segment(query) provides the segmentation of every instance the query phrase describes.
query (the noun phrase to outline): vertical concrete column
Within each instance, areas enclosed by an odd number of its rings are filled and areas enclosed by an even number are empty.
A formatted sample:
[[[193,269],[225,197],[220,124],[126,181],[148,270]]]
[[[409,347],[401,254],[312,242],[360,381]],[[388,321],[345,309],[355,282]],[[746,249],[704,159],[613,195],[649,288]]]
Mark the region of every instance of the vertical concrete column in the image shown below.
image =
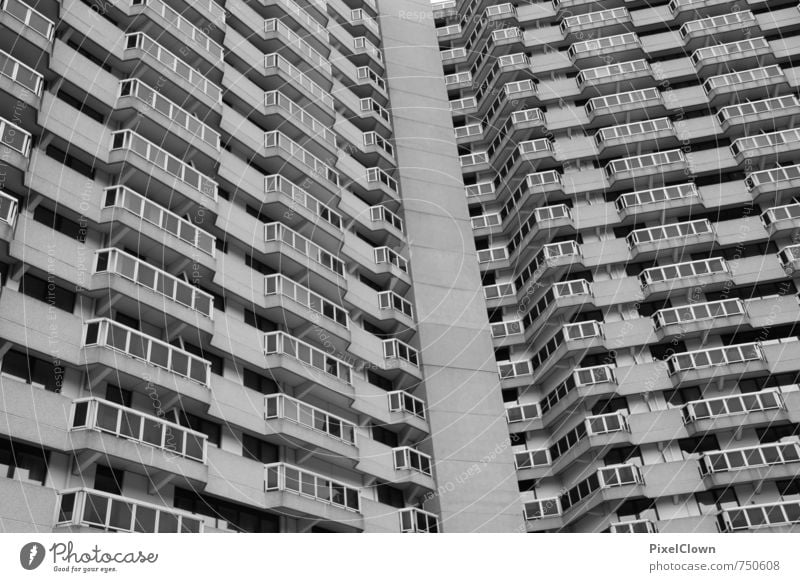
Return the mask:
[[[438,492],[426,502],[425,508],[441,513],[443,532],[524,532],[524,527],[516,476],[482,292],[481,281],[468,212],[430,3],[426,0],[379,0],[379,10],[400,177],[424,379],[424,391],[432,434],[429,448],[434,457]]]

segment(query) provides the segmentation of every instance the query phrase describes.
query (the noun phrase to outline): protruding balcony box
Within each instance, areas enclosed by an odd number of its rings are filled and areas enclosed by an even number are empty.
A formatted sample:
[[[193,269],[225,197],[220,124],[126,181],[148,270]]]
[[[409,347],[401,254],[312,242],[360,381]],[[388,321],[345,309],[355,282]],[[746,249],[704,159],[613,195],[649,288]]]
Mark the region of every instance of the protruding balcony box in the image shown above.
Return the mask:
[[[514,426],[523,426],[534,425],[536,430],[542,428],[541,419],[542,415],[540,404],[537,402],[521,403],[517,402],[515,403],[506,403],[506,418],[509,425],[509,430],[513,433],[534,430],[534,428],[516,430]]]
[[[265,465],[265,501],[268,508],[279,511],[283,514],[299,518],[308,518],[324,522],[333,523],[352,531],[360,531],[364,529],[359,488],[345,484],[316,473],[285,463],[274,463]]]
[[[519,387],[529,385],[533,371],[529,359],[516,359],[505,361],[497,361],[499,375],[503,388]]]
[[[681,249],[686,253],[714,242],[716,235],[711,223],[707,218],[698,220],[667,224],[660,226],[638,229],[630,232],[626,238],[627,243],[630,250],[631,258],[640,259],[663,256],[672,256],[675,249]]]
[[[468,53],[466,47],[457,47],[455,48],[441,51],[441,58],[444,65],[449,65],[466,62]]]
[[[644,294],[648,298],[661,296],[677,290],[700,286],[709,291],[719,289],[732,284],[733,276],[726,261],[720,258],[712,258],[667,265],[645,269],[640,275],[641,286]]]
[[[416,489],[420,488],[432,491],[436,489],[432,475],[433,460],[430,456],[410,446],[403,446],[392,448],[394,474],[392,480],[400,485]],[[362,462],[362,466],[366,469],[366,464]]]
[[[385,232],[386,241],[394,244],[401,245],[405,242],[404,225],[402,218],[383,204],[380,204],[369,207],[369,224],[373,229]]]
[[[13,237],[14,228],[18,212],[18,202],[16,198],[0,190],[0,241],[2,241],[6,254],[8,251],[7,245]]]
[[[335,117],[334,110],[334,100],[330,93],[281,55],[277,53],[264,54],[264,73],[268,78],[274,75],[275,79],[271,80],[266,90],[281,89],[290,97],[309,101],[307,108],[311,114],[325,122],[333,122]]]
[[[177,324],[195,326],[199,332],[210,335],[213,331],[214,301],[213,296],[180,278],[117,248],[107,248],[95,251],[92,263],[92,274],[87,290],[98,299],[113,297],[115,308],[124,310],[126,306],[130,312],[137,313],[140,319],[155,326],[164,325],[165,319]]]
[[[649,119],[664,115],[667,111],[661,92],[656,88],[645,88],[643,89],[595,97],[589,100],[584,107],[591,124],[598,126],[610,125],[617,122],[621,118],[637,121]]]
[[[566,379],[555,388],[543,396],[539,403],[544,426],[557,423],[559,418],[573,410],[574,406],[583,405],[590,407],[600,400],[616,392],[619,388],[615,373],[615,366],[604,364],[605,365],[575,368]],[[514,432],[521,432],[528,429],[523,429],[521,425],[510,428]]]
[[[468,88],[472,86],[472,78],[469,71],[462,72],[445,76],[445,85],[448,90],[454,90]]]
[[[761,214],[761,220],[770,237],[800,228],[800,203],[794,202],[790,204],[770,208]]]
[[[391,313],[393,319],[407,327],[414,326],[413,304],[398,294],[392,291],[382,291],[377,294],[378,302],[378,307],[381,312]]]
[[[495,200],[495,186],[493,182],[481,182],[478,183],[466,185],[465,192],[466,197],[472,202],[482,202]]]
[[[197,271],[200,276],[207,276],[216,270],[216,237],[199,227],[203,216],[197,215],[197,222],[193,222],[174,213],[125,186],[112,186],[105,189],[101,203],[100,224],[109,224],[119,247],[136,248],[143,256],[158,256],[167,265],[187,265],[191,262],[193,271]]]
[[[458,16],[456,0],[446,0],[431,4],[434,19],[438,20]]]
[[[534,258],[523,268],[519,270],[519,274],[515,277],[514,285],[518,292],[526,292],[537,282],[545,278],[557,279],[566,270],[577,263],[582,262],[582,254],[579,246],[575,241],[569,240],[563,242],[544,245]]]
[[[54,22],[40,12],[21,0],[3,0],[0,6],[0,25],[9,30],[25,45],[31,45],[44,52],[49,52],[54,36],[55,26]]]
[[[524,329],[520,320],[510,320],[494,323],[490,323],[490,328],[493,344],[497,347],[516,344],[521,340]]]
[[[727,448],[723,450],[703,453],[700,459],[700,468],[704,481],[710,487],[727,487],[751,482],[762,483],[767,479],[782,479],[791,480],[797,473],[797,464],[800,460],[800,441],[795,437],[794,441],[786,440],[754,446]]]
[[[310,178],[331,192],[338,192],[340,185],[340,177],[337,171],[280,131],[276,130],[264,133],[264,155],[267,159],[275,157],[279,158],[271,168],[276,174],[279,170],[288,179],[298,183]]]
[[[384,358],[383,367],[386,370],[409,376],[411,380],[422,381],[422,376],[420,369],[420,359],[419,352],[415,349],[407,344],[395,338],[382,341],[383,354]]]
[[[628,61],[583,70],[575,77],[580,93],[590,90],[603,94],[608,92],[610,88],[618,86],[623,83],[628,87],[639,89],[654,85],[654,77],[648,61],[641,59]]]
[[[4,163],[22,172],[27,171],[32,140],[31,134],[20,127],[1,117],[0,118],[0,150]]]
[[[598,6],[598,2],[595,0],[552,0],[552,6],[558,15],[565,14],[583,14],[590,11]]]
[[[772,65],[764,67],[749,69],[708,78],[702,85],[711,105],[717,107],[734,102],[738,103],[756,99],[762,99],[790,93],[791,88],[780,66],[776,65]]]
[[[554,363],[559,362],[563,363],[571,361],[570,358],[577,353],[582,357],[590,352],[599,350],[604,347],[604,338],[602,322],[590,320],[570,324],[566,324],[545,343],[541,343],[531,360],[534,381],[540,381],[551,373],[555,371]]]
[[[477,251],[478,262],[482,270],[505,269],[509,267],[509,253],[506,246],[501,246],[485,249],[481,249]]]
[[[573,42],[586,36],[585,32],[597,36],[606,36],[621,33],[631,29],[631,17],[627,8],[620,7],[579,14],[565,16],[561,21],[559,26],[566,42]]]
[[[275,51],[304,71],[307,76],[324,88],[330,90],[332,86],[332,67],[328,59],[304,39],[305,35],[297,33],[280,19],[276,18],[269,18],[264,21],[264,31],[261,37],[267,41],[257,43],[265,54]]]
[[[483,151],[462,155],[459,158],[462,173],[479,173],[488,171],[491,167],[488,151]]]
[[[713,16],[721,14],[733,12],[732,6],[735,0],[671,0],[668,5],[670,11],[676,21],[683,22],[690,19],[695,18],[697,14],[704,16]]]
[[[302,35],[306,41],[315,45],[320,51],[330,46],[329,32],[323,24],[293,0],[278,0],[272,4],[259,7],[259,14],[263,13],[266,18],[276,17],[292,26],[293,30],[302,31]],[[225,8],[234,14],[239,7],[232,5]],[[308,8],[313,11],[313,5],[309,3]],[[261,23],[253,23],[256,27]]]
[[[340,417],[285,394],[265,395],[265,411],[266,433],[274,442],[293,446],[310,454],[316,455],[325,461],[352,467],[359,457],[359,451],[356,439],[356,425]]]
[[[526,521],[526,526],[528,531],[539,531],[557,528],[563,525],[561,518],[563,513],[559,497],[552,497],[526,501],[523,504],[523,514]]]
[[[504,305],[513,305],[516,301],[516,288],[512,281],[504,283],[489,285],[483,287],[483,295],[487,304],[487,308],[495,308]]]
[[[687,52],[708,44],[707,37],[712,36],[718,42],[728,42],[741,39],[743,31],[757,31],[759,26],[755,15],[749,10],[739,10],[716,16],[712,16],[686,22],[679,30]]]
[[[800,164],[753,172],[747,175],[744,181],[747,188],[751,194],[755,203],[768,205],[784,203],[792,201],[795,194],[800,186]]]
[[[740,103],[724,107],[716,114],[723,130],[728,135],[740,136],[747,132],[751,134],[762,132],[768,132],[796,117],[800,114],[800,100],[794,94],[755,101]]]
[[[105,377],[109,369],[124,377],[130,386],[155,387],[164,408],[169,409],[180,397],[192,399],[206,405],[210,402],[211,375],[210,362],[172,345],[106,318],[98,318],[86,322],[83,337],[80,364],[87,367],[91,377]]]
[[[619,188],[626,186],[635,187],[637,183],[650,183],[651,179],[656,178],[666,181],[671,181],[690,174],[691,168],[682,150],[674,149],[656,153],[627,157],[609,162],[604,169],[607,178],[612,187]]]
[[[800,393],[796,389],[784,392],[780,388],[764,390],[759,392],[701,399],[689,402],[682,408],[683,419],[687,429],[696,434],[703,434],[710,431],[734,429],[744,425],[758,427],[768,426],[788,420],[788,409],[787,400],[791,405],[800,401]]]
[[[403,285],[399,288],[403,292],[407,290],[410,282],[409,267],[408,260],[399,253],[388,246],[372,247],[372,256],[375,267],[374,272],[390,275]]]
[[[472,96],[450,101],[450,109],[453,116],[460,115],[467,115],[476,113],[478,108],[478,103],[476,98]]]
[[[206,454],[207,438],[205,434],[184,427],[154,415],[127,408],[112,402],[96,398],[83,398],[73,402],[70,429],[70,447],[76,452],[76,461],[81,469],[94,464],[99,458],[107,456],[116,459],[115,466],[136,473],[146,473],[150,481],[149,488],[161,488],[167,483],[176,481],[201,487],[207,480]]]
[[[637,520],[621,522],[615,522],[609,525],[609,533],[657,533],[656,525],[651,521],[647,519],[641,519]]]
[[[204,529],[204,521],[202,517],[170,507],[158,505],[123,496],[87,488],[63,490],[59,494],[55,530],[75,532],[98,530],[127,533],[202,533]]]
[[[669,117],[661,117],[639,122],[609,127],[598,130],[594,137],[599,153],[610,156],[623,155],[628,152],[633,151],[639,146],[646,147],[657,145],[661,149],[679,146],[676,131]]]
[[[266,366],[275,379],[293,386],[305,385],[310,389],[320,391],[330,398],[335,398],[337,404],[348,406],[355,399],[352,383],[353,368],[350,364],[284,332],[267,332],[263,337]]]
[[[588,39],[573,43],[568,49],[567,54],[573,64],[581,68],[599,66],[605,63],[633,60],[644,56],[641,42],[635,32],[626,32],[621,34]]]
[[[797,531],[800,523],[800,501],[795,500],[791,501],[749,505],[733,509],[722,510],[718,516],[718,523],[719,531],[725,532],[746,531],[770,531],[787,533]]]
[[[724,299],[726,300],[698,303],[692,302],[684,306],[658,310],[652,315],[658,339],[663,339],[675,336],[688,336],[703,333],[711,329],[716,333],[723,333],[740,328],[748,322],[748,315],[743,301],[739,299]]]
[[[462,28],[459,23],[455,23],[435,28],[437,38],[440,42],[457,40],[462,35]]]
[[[401,533],[438,533],[440,529],[437,515],[417,508],[408,508],[398,511]]]
[[[514,189],[522,183],[526,183],[527,176],[519,176],[520,171],[528,170],[532,168],[537,169],[542,169],[556,164],[556,152],[553,142],[545,137],[521,142],[512,152],[505,163],[498,171],[498,175],[503,182],[505,188]]]
[[[678,384],[715,378],[734,377],[739,378],[768,371],[767,359],[762,346],[759,342],[750,343],[698,350],[674,354],[666,360],[668,372],[673,380],[673,384]]]
[[[41,97],[44,79],[41,74],[7,52],[0,50],[0,106],[4,112],[14,112],[14,118],[18,124],[27,125],[35,122],[36,117],[35,110],[40,108]],[[29,107],[21,107],[22,102]]]
[[[604,502],[619,500],[643,494],[644,486],[644,481],[641,468],[634,464],[608,465],[599,469],[588,477],[570,487],[560,498],[564,516],[577,515],[588,511]]]
[[[775,63],[775,57],[768,41],[763,37],[754,37],[728,43],[713,45],[697,49],[689,56],[699,76],[703,74],[708,68],[715,72],[720,66],[744,68],[768,65]]]
[[[391,413],[400,415],[412,421],[414,425],[418,430],[424,428],[424,433],[427,434],[426,406],[424,400],[404,390],[394,390],[386,394],[388,409]]]
[[[536,293],[532,297],[524,296],[520,298],[520,310],[525,313],[521,321],[525,329],[525,341],[529,342],[535,340],[540,329],[555,320],[571,320],[572,316],[584,305],[593,303],[592,284],[584,279],[575,279],[556,283],[550,287],[536,300]]]
[[[521,212],[529,209],[554,203],[566,197],[561,173],[556,170],[541,171],[527,175],[522,183],[506,202],[505,206],[509,215],[514,208]],[[507,186],[503,185],[503,191],[507,190]]]
[[[788,275],[792,275],[800,270],[800,245],[791,245],[783,248],[777,255],[781,265]]]
[[[624,220],[629,217],[635,217],[636,221],[645,220],[656,217],[668,217],[674,214],[684,214],[687,206],[699,205],[701,201],[699,191],[694,182],[674,185],[622,194],[614,201],[620,218]]]
[[[767,158],[771,164],[794,160],[798,151],[800,151],[800,129],[788,129],[780,131],[739,138],[731,144],[730,149],[738,164],[743,164],[747,161],[756,160],[755,164],[759,166],[759,161],[763,158]]]

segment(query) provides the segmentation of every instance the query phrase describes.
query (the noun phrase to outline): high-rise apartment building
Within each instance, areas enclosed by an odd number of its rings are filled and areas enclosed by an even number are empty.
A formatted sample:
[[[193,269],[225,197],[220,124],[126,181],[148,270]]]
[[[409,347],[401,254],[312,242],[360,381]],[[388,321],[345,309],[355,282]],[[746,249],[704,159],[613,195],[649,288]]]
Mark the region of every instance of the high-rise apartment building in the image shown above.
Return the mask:
[[[0,531],[287,532],[513,531],[523,529],[522,513],[449,112],[433,21],[399,15],[431,11],[426,0],[204,0],[3,0],[0,4],[0,423]]]
[[[800,133],[798,128],[800,71],[800,13],[796,1],[642,0],[507,2],[457,0],[434,5],[437,30],[477,252],[528,531],[617,532],[785,531],[800,528],[800,416],[797,272],[800,265]]]

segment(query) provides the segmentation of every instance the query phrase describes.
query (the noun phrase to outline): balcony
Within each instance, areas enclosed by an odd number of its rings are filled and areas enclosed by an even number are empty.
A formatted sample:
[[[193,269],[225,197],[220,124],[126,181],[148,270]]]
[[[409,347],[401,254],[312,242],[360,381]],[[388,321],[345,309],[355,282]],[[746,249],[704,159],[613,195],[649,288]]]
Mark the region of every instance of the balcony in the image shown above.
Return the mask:
[[[71,431],[97,431],[165,452],[171,457],[178,457],[206,464],[207,436],[203,433],[192,430],[175,423],[167,421],[160,417],[140,412],[109,401],[96,398],[83,398],[74,401],[70,427]],[[137,460],[141,462],[144,458],[140,455]]]
[[[638,218],[645,219],[651,216],[660,216],[664,213],[674,209],[681,210],[689,205],[695,205],[700,203],[700,194],[695,184],[691,182],[677,185],[638,191],[620,195],[615,201],[615,208],[622,219],[632,215]]]
[[[378,306],[380,310],[393,310],[404,315],[413,320],[413,308],[411,303],[393,291],[384,291],[379,293],[378,294]]]
[[[654,177],[659,176],[666,181],[691,174],[691,168],[682,150],[677,149],[667,151],[624,158],[609,162],[604,169],[607,178],[612,186],[619,186],[623,184],[635,184],[637,180],[647,179],[645,181]]]
[[[779,531],[794,531],[794,525],[800,523],[800,501],[786,501],[788,502],[752,505],[721,511],[718,517],[721,531],[728,532],[747,530],[759,530],[769,528],[779,528]]]
[[[633,464],[620,464],[602,467],[589,477],[571,488],[559,498],[564,512],[580,505],[586,510],[597,492],[605,492],[604,498],[612,498],[616,499],[626,497],[630,487],[644,485],[641,468]],[[613,495],[610,490],[623,488],[619,494]]]
[[[31,134],[14,124],[1,117],[0,118],[0,143],[3,147],[3,160],[10,163],[22,171],[27,169],[32,139]]]
[[[41,97],[42,89],[44,80],[42,75],[4,51],[0,50],[0,77],[5,77],[13,84],[7,91],[16,97],[20,92],[20,98],[24,98],[24,91],[29,91],[34,97]],[[6,82],[0,79],[0,87],[5,88]],[[22,93],[12,86],[15,85],[23,89]]]
[[[279,251],[283,254],[285,249],[292,251],[303,257],[295,261],[299,269],[307,268],[309,260],[326,270],[336,277],[345,277],[345,263],[310,240],[287,227],[281,223],[274,222],[265,224],[265,243],[276,243]],[[267,250],[267,255],[271,252]]]
[[[748,191],[752,194],[754,202],[761,202],[774,203],[792,198],[796,189],[800,187],[800,164],[753,172],[747,175],[744,181]]]
[[[298,169],[297,176],[313,176],[331,190],[337,191],[341,184],[339,173],[280,131],[276,130],[264,133],[265,156],[270,156],[276,153],[289,163],[295,165]]]
[[[779,233],[796,229],[800,224],[800,203],[793,203],[791,204],[774,207],[767,210],[761,214],[761,219],[764,226],[768,233],[771,237]]]
[[[154,167],[188,188],[215,203],[217,202],[217,183],[199,172],[197,170],[131,130],[123,130],[112,133],[111,162],[120,161],[129,161],[128,156],[132,154],[143,161],[142,171],[149,175]],[[120,152],[123,157],[114,159],[113,153]],[[172,180],[162,179],[169,186]]]
[[[601,365],[581,368],[576,368],[568,378],[558,386],[543,397],[539,403],[542,416],[555,415],[554,418],[575,404],[579,403],[586,406],[590,406],[596,401],[617,390],[617,382],[613,365]]]
[[[645,269],[640,275],[641,286],[646,296],[673,291],[699,285],[705,286],[707,290],[713,290],[733,278],[726,261],[721,258],[710,258]]]
[[[126,42],[125,47],[126,53],[130,51],[140,51],[148,55],[172,73],[189,84],[196,92],[206,97],[209,105],[215,106],[221,103],[222,95],[222,88],[213,83],[197,70],[168,50],[144,33],[136,32],[125,35]]]
[[[377,187],[377,190],[385,194],[390,199],[395,199],[399,193],[399,185],[398,181],[382,169],[378,167],[367,168],[365,178],[369,189],[373,189]]]
[[[519,272],[514,281],[514,285],[517,290],[521,290],[527,286],[532,285],[546,276],[557,278],[557,274],[578,261],[582,260],[582,255],[576,242],[572,241],[563,242],[544,245],[534,258]]]
[[[36,46],[42,50],[47,50],[54,37],[55,26],[54,22],[35,9],[20,0],[4,0],[0,9],[3,15],[7,15],[17,24],[15,32],[19,32],[22,37],[36,44]]]
[[[766,478],[772,479],[785,478],[790,479],[796,475],[796,467],[784,467],[789,464],[800,462],[800,442],[779,442],[750,447],[723,450],[703,453],[700,459],[700,466],[701,474],[707,478],[711,477],[715,484],[731,485],[730,480],[738,482],[745,481],[762,481]],[[714,478],[722,473],[736,473],[727,479]]]
[[[466,62],[468,53],[466,47],[457,47],[455,48],[441,51],[440,55],[444,66],[447,65]]]
[[[115,248],[96,250],[93,265],[93,274],[98,275],[105,274],[109,275],[108,287],[112,285],[111,276],[115,275],[132,282],[135,286],[146,289],[156,295],[158,299],[149,301],[139,292],[134,290],[131,295],[134,310],[144,319],[151,320],[152,324],[162,323],[166,312],[175,315],[175,308],[180,306],[192,311],[196,314],[213,320],[214,300],[212,296],[189,283],[127,253]],[[147,317],[149,309],[155,310],[152,317]],[[105,293],[111,292],[106,288]]]
[[[573,36],[579,37],[581,33],[591,32],[596,35],[605,34],[613,34],[630,29],[631,17],[627,8],[621,7],[575,15],[565,16],[559,26],[565,40],[569,41]]]
[[[360,99],[359,104],[359,109],[361,113],[368,113],[376,119],[381,121],[386,129],[391,129],[391,115],[389,111],[379,103],[370,97]],[[350,120],[352,121],[357,124],[357,120]]]
[[[679,32],[688,50],[696,44],[704,44],[707,36],[711,36],[719,41],[733,40],[741,37],[742,31],[758,25],[755,15],[749,10],[740,10],[725,14],[689,21],[682,25]]]
[[[737,329],[744,325],[747,315],[744,303],[739,299],[727,299],[723,300],[701,303],[692,302],[684,306],[658,310],[653,314],[653,318],[657,336],[662,339],[673,335],[684,336],[703,333],[713,329],[715,333],[723,333],[728,330]]]
[[[510,321],[506,321],[495,323],[490,323],[491,335],[493,339],[498,339],[508,338],[511,336],[519,335],[523,333],[524,329],[520,320],[512,320]]]
[[[717,68],[723,64],[730,67],[743,67],[763,65],[774,61],[774,56],[769,42],[764,37],[757,37],[743,40],[700,48],[696,50],[689,56],[698,74],[702,74],[705,69],[709,67]]]
[[[701,430],[704,426],[718,425],[723,426],[729,424],[739,427],[743,422],[740,416],[746,414],[753,417],[745,422],[749,425],[757,423],[754,416],[763,415],[766,422],[760,424],[771,424],[774,420],[772,413],[787,409],[779,390],[764,390],[764,391],[697,400],[686,403],[682,410],[684,424],[694,423],[700,425]]]
[[[766,369],[766,358],[759,342],[758,342],[672,354],[666,361],[668,374],[679,382],[704,379],[711,377],[737,376],[749,372],[762,371]]]
[[[614,123],[621,118],[629,118],[633,121],[649,119],[667,112],[661,92],[656,88],[646,88],[639,90],[626,92],[592,98],[586,103],[585,108],[588,117],[591,123],[605,122],[609,124]]]
[[[400,373],[404,373],[408,375],[412,381],[421,379],[419,352],[407,344],[395,338],[391,339],[382,340],[382,348],[385,370],[394,370]]]
[[[591,88],[603,93],[611,86],[621,83],[638,88],[643,88],[654,83],[653,73],[648,62],[641,59],[581,70],[576,77],[578,88],[581,93]]]
[[[501,226],[503,221],[499,213],[495,212],[471,217],[471,226],[473,230],[477,230],[492,229]]]
[[[373,44],[370,40],[365,37],[353,37],[353,53],[357,55],[367,55],[377,65],[382,68],[383,66],[383,55],[379,48]]]
[[[626,240],[632,258],[654,257],[666,254],[671,255],[673,250],[679,248],[686,252],[691,252],[694,248],[711,243],[715,240],[715,233],[708,219],[690,221],[634,230],[627,235]]]
[[[356,446],[356,425],[340,417],[331,414],[321,409],[284,394],[265,395],[265,419],[269,425],[271,421],[284,420],[329,439],[353,446]],[[281,435],[289,431],[277,430]]]
[[[546,467],[552,465],[552,459],[550,454],[550,450],[545,448],[546,449],[528,450],[514,452],[515,468],[519,471],[541,467]]]
[[[469,71],[465,71],[463,72],[457,73],[445,76],[445,85],[448,91],[467,88],[472,86],[472,77]]]
[[[448,25],[439,27],[436,28],[436,36],[439,41],[454,40],[458,39],[462,33],[462,26],[458,23]]]
[[[757,130],[767,132],[775,128],[780,123],[787,121],[800,114],[800,100],[794,95],[785,96],[747,102],[724,107],[716,114],[724,132],[728,134],[742,135],[746,132],[752,133]]]
[[[506,417],[509,424],[517,422],[525,422],[541,418],[542,414],[539,403],[529,403],[527,404],[519,404],[507,405],[506,410]]]
[[[707,95],[711,105],[717,106],[722,103],[741,102],[749,100],[766,98],[789,92],[789,86],[786,78],[780,66],[772,65],[711,77],[703,83],[703,88]]]
[[[392,391],[387,393],[389,409],[391,412],[395,412],[412,415],[422,420],[426,420],[425,405],[425,401],[402,390],[397,391]]]
[[[269,506],[283,508],[293,515],[298,516],[321,517],[345,523],[353,519],[338,511],[359,514],[361,510],[359,489],[286,463],[272,463],[265,465],[265,490],[267,494],[267,502]],[[271,495],[271,493],[287,493],[299,499],[293,499],[283,495]]]
[[[58,510],[55,526],[80,528],[84,527],[109,531],[131,533],[202,533],[204,526],[203,520],[197,516],[175,509],[156,505],[126,497],[86,488],[61,491],[58,495]]]
[[[530,360],[509,361],[497,361],[499,375],[501,380],[511,380],[528,377],[533,373]]]
[[[278,122],[285,131],[293,131],[297,138],[305,141],[308,136],[312,137],[323,145],[327,152],[335,152],[338,147],[337,137],[333,131],[289,97],[279,90],[264,92],[265,115],[269,117],[275,112],[289,124]],[[296,130],[290,126],[295,125]],[[313,146],[313,142],[308,144]]]
[[[311,377],[312,381],[325,383],[325,378],[335,379],[349,387],[352,383],[352,365],[284,332],[283,331],[265,333],[263,337],[264,353],[267,357],[268,366],[274,375],[279,376],[279,368],[285,369],[287,373],[296,377],[302,382],[307,377]],[[289,362],[284,363],[285,358],[289,358]],[[291,362],[298,364],[293,366]]]
[[[602,347],[604,337],[603,333],[602,322],[594,321],[586,321],[564,325],[530,358],[533,374],[540,380],[552,369],[552,363],[557,360],[563,362],[576,351],[583,355],[593,349]]]
[[[263,21],[266,40],[277,39],[281,47],[290,47],[299,63],[302,60],[309,71],[309,76],[314,75],[322,82],[329,82],[332,71],[331,63],[327,59],[280,19],[270,18]]]
[[[499,284],[488,285],[483,287],[483,295],[489,306],[496,306],[504,300],[514,298],[516,297],[517,290],[513,283],[501,283]]]
[[[450,109],[453,115],[465,115],[477,113],[478,107],[478,102],[476,98],[472,96],[450,101]]]
[[[556,317],[567,320],[584,305],[591,303],[592,295],[591,284],[584,279],[576,279],[553,284],[531,307],[528,296],[520,299],[520,311],[527,310],[521,322],[526,329],[526,339],[532,340],[535,333],[547,323],[553,321]]]
[[[494,269],[500,268],[508,266],[507,264],[501,265],[497,265],[493,263],[500,263],[507,262],[509,258],[509,252],[506,246],[486,249],[481,249],[477,251],[478,263],[483,267]]]
[[[284,89],[291,89],[297,92],[299,97],[303,99],[308,99],[310,103],[319,109],[321,113],[329,117],[333,117],[334,102],[333,97],[318,84],[284,57],[277,53],[264,54],[264,72],[266,76],[278,75],[283,83],[279,88]]]
[[[314,292],[310,289],[281,274],[264,276],[264,292],[267,299],[267,311],[275,310],[281,319],[291,328],[300,327],[310,320],[317,324],[322,319],[349,330],[349,323],[347,311],[333,302]],[[292,305],[287,305],[288,301],[296,304],[302,309],[294,309]],[[317,315],[309,315],[307,311],[311,312]]]
[[[669,117],[663,117],[646,121],[604,128],[598,131],[594,137],[598,150],[603,155],[617,155],[626,153],[637,147],[658,145],[663,148],[678,146],[678,138],[674,127]]]
[[[642,46],[637,34],[632,32],[627,32],[622,34],[590,39],[572,44],[567,51],[567,55],[574,65],[582,67],[589,66],[596,66],[602,63],[606,63],[610,60],[623,61],[643,56]]]
[[[381,135],[374,131],[368,131],[363,134],[363,144],[365,149],[374,149],[377,151],[381,152],[390,159],[390,161],[394,162],[394,147],[389,140],[383,138]]]
[[[563,512],[561,506],[559,497],[552,497],[525,502],[523,506],[524,516],[526,520],[539,520],[561,516]]]
[[[210,362],[179,348],[106,318],[99,318],[86,321],[83,348],[100,347],[108,349],[189,380],[210,389]]]
[[[645,519],[638,520],[611,523],[609,527],[609,533],[657,533],[657,529],[655,525],[652,521]]]
[[[401,533],[439,533],[439,528],[438,517],[436,514],[415,508],[407,508],[399,511],[400,521],[400,529]]]
[[[767,157],[770,163],[777,163],[794,160],[800,148],[800,129],[789,129],[748,137],[739,138],[731,144],[730,149],[738,164],[743,164],[747,161]]]
[[[408,470],[415,471],[427,476],[432,476],[432,460],[430,456],[419,451],[411,447],[405,446],[392,449],[395,470]]]
[[[394,267],[404,274],[408,274],[408,261],[398,253],[386,245],[381,247],[374,248],[374,260],[376,265],[390,265]]]
[[[673,16],[677,20],[682,20],[685,18],[690,17],[696,14],[709,15],[714,15],[732,11],[730,5],[733,4],[733,0],[670,0],[668,6]]]
[[[800,270],[800,245],[791,245],[783,248],[778,254],[778,258],[781,265],[788,275],[793,275],[796,271]]]
[[[11,237],[11,232],[15,224],[18,212],[18,202],[16,198],[0,190],[0,228],[7,232],[0,233],[0,238],[8,241]]]

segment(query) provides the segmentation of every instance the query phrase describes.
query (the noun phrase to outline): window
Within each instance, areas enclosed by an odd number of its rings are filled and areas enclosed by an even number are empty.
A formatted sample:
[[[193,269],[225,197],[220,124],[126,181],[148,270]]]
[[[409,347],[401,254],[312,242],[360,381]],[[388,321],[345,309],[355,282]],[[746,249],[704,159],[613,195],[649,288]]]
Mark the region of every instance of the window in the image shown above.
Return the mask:
[[[720,450],[720,446],[718,440],[714,434],[707,434],[700,437],[688,438],[678,440],[678,445],[683,452],[688,455]]]
[[[397,434],[384,427],[372,424],[370,426],[373,439],[390,447],[394,448],[399,446],[399,438]]]
[[[608,452],[603,459],[603,464],[607,466],[627,463],[632,459],[639,460],[641,463],[641,453],[638,446],[623,446],[612,449]]]
[[[84,162],[62,150],[51,144],[46,147],[45,154],[48,156],[58,161],[64,165],[80,173],[89,178],[94,179],[94,167]]]
[[[177,421],[180,425],[205,434],[207,434],[208,442],[220,447],[221,437],[221,425],[184,411],[176,411]]]
[[[793,424],[793,423],[756,429],[756,434],[760,443],[768,443],[777,442],[783,438],[800,434],[800,424]]]
[[[695,499],[701,514],[706,515],[714,514],[723,509],[730,509],[740,506],[734,488],[727,488],[725,489],[714,489],[695,493]]]
[[[174,495],[174,508],[218,519],[217,527],[233,529],[240,532],[259,533],[279,533],[279,516],[227,501],[221,500],[194,492],[176,487]]]
[[[131,407],[132,399],[132,392],[109,383],[106,387],[105,399],[111,402],[116,403],[129,408]]]
[[[372,370],[368,369],[366,375],[368,382],[386,391],[390,391],[394,390],[394,386],[392,381],[380,375]]]
[[[20,379],[29,384],[37,384],[52,392],[60,392],[64,375],[64,368],[54,362],[31,356],[17,350],[11,349],[3,356],[1,369],[3,373]]]
[[[376,487],[377,497],[379,502],[400,509],[405,508],[404,496],[403,491],[385,483],[379,483]]]
[[[245,368],[243,372],[243,384],[244,386],[257,391],[263,394],[272,394],[277,393],[280,391],[277,383],[273,380],[264,376],[259,373],[249,369]]]
[[[224,367],[224,358],[204,350],[204,349],[188,342],[183,341],[183,348],[184,350],[201,358],[208,360],[211,364],[211,372],[218,375],[223,375]]]
[[[26,482],[33,482],[44,484],[46,479],[49,456],[49,452],[45,449],[0,438],[0,478],[11,478]]]
[[[242,455],[247,458],[253,460],[266,464],[279,461],[279,450],[277,446],[271,443],[266,442],[248,434],[244,434],[242,440]]]
[[[41,205],[39,205],[35,208],[33,216],[34,220],[43,224],[81,243],[85,243],[87,234],[88,234],[86,227],[82,227],[75,221],[68,219]]]
[[[251,326],[256,327],[259,331],[266,332],[274,331],[278,330],[278,326],[269,319],[250,310],[246,309],[244,313],[244,319],[245,323]]]
[[[107,466],[98,464],[96,467],[94,483],[94,489],[117,495],[121,495],[122,491],[124,475],[124,471],[111,468]]]

